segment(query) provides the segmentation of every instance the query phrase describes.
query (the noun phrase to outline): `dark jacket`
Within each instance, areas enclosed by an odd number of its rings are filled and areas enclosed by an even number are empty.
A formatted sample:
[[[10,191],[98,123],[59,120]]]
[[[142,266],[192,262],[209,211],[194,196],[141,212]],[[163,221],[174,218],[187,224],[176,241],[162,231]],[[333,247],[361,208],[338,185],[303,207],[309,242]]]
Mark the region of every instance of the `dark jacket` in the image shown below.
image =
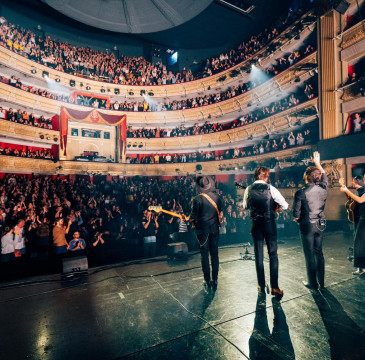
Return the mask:
[[[324,209],[327,197],[327,190],[328,180],[326,174],[322,174],[322,178],[320,184],[317,185],[312,183],[308,183],[301,189],[296,192],[295,195],[293,207],[293,217],[298,218],[300,223],[314,223],[321,219],[325,219]]]
[[[218,215],[216,209],[204,196],[200,194],[193,198],[192,209],[190,215],[190,219],[194,221],[195,229],[196,233],[199,234],[215,233],[219,231],[219,222]],[[221,212],[222,206],[222,202],[219,196],[214,192],[210,192],[206,194],[217,204],[219,212]]]

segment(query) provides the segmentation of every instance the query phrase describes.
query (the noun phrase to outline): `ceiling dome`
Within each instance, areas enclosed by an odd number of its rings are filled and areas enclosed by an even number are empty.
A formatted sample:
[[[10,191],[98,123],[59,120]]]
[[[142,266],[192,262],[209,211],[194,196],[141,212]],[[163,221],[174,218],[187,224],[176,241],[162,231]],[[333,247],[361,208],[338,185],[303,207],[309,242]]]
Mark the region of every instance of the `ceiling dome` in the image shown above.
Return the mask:
[[[211,4],[214,0],[76,0],[42,0],[42,1],[63,14],[78,21],[91,26],[102,29],[116,32],[137,34],[142,33],[151,33],[172,28],[182,24],[190,20],[199,14]]]

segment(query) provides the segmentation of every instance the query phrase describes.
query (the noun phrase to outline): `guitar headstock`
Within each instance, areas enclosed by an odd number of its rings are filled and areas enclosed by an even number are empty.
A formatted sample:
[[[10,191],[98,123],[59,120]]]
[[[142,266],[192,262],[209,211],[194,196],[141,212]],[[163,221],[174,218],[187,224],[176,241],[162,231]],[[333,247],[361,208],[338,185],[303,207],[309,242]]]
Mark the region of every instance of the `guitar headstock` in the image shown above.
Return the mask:
[[[149,206],[148,209],[150,211],[160,212],[162,211],[162,207],[160,206]]]
[[[340,178],[339,181],[340,186],[342,187],[346,187],[344,180],[344,178]]]

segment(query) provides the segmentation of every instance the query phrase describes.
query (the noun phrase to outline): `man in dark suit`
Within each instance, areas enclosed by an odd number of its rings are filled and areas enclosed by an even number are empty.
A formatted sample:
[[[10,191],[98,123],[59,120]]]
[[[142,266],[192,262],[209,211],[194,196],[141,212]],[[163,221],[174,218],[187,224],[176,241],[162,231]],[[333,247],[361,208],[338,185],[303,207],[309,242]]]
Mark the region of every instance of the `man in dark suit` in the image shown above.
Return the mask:
[[[214,181],[210,176],[198,176],[196,180],[196,184],[198,195],[193,198],[191,214],[185,219],[194,222],[196,235],[200,249],[202,269],[204,277],[204,287],[217,290],[219,263],[218,251],[219,231],[220,219],[222,208],[222,202],[218,194],[216,193]],[[210,271],[209,258],[209,252],[210,254],[212,271]]]
[[[305,186],[295,193],[293,208],[293,214],[294,220],[299,224],[307,271],[308,282],[303,282],[305,286],[312,290],[317,290],[318,286],[324,289],[325,263],[322,248],[323,235],[326,225],[324,210],[327,197],[327,193],[328,179],[320,163],[320,154],[315,151],[312,160],[316,167],[308,167],[304,174]]]

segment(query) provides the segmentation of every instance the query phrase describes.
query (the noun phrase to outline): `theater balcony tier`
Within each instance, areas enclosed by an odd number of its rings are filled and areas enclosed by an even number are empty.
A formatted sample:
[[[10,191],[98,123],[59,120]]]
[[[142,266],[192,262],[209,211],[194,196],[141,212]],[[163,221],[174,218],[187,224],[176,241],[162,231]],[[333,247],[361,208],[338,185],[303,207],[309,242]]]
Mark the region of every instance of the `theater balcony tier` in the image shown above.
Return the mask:
[[[186,163],[154,164],[129,164],[64,161],[55,162],[48,160],[31,159],[18,157],[0,155],[0,167],[2,172],[13,173],[23,173],[46,174],[50,175],[59,174],[65,175],[72,174],[86,175],[97,174],[117,176],[172,176],[192,174],[197,173],[197,165],[201,165],[202,170],[198,172],[203,174],[242,173],[252,173],[252,171],[248,171],[241,169],[249,162],[263,163],[274,158],[278,160],[280,168],[290,167],[296,164],[299,154],[304,150],[309,150],[312,146],[304,146],[260,155],[228,160]]]
[[[269,134],[279,134],[284,131],[288,131],[297,124],[303,125],[314,121],[317,117],[317,99],[315,98],[282,112],[258,121],[254,123],[231,129],[208,134],[177,137],[155,138],[145,139],[147,138],[127,138],[127,153],[156,153],[192,151],[205,150],[217,150],[238,147],[249,140],[248,138],[252,136],[254,140],[261,138]]]
[[[359,112],[365,110],[365,96],[362,95],[365,87],[365,80],[363,79],[352,84],[344,86],[338,90],[343,92],[341,98],[343,102],[341,106],[342,113],[346,113]]]
[[[58,131],[20,124],[8,121],[9,120],[0,120],[0,136],[8,138],[10,143],[12,138],[17,139],[31,141],[35,141],[39,144],[40,143],[55,145],[59,145],[59,133]]]
[[[340,43],[340,45],[343,50],[344,53],[346,49],[349,48],[365,39],[365,27],[364,22],[359,22],[353,26],[342,33],[338,38],[343,40]],[[345,55],[341,55],[341,61],[346,59],[342,58]]]
[[[12,68],[20,71],[27,75],[31,75],[31,70],[35,69],[36,73],[31,76],[38,78],[42,77],[43,71],[47,72],[50,79],[60,79],[60,85],[69,86],[71,80],[75,80],[75,85],[74,89],[85,91],[86,85],[91,87],[90,93],[100,94],[102,88],[107,92],[114,93],[114,89],[118,89],[121,96],[128,96],[128,98],[140,97],[140,91],[153,92],[154,96],[162,98],[176,96],[186,96],[190,94],[195,94],[206,91],[208,88],[213,89],[237,80],[236,76],[243,77],[243,72],[232,76],[232,70],[242,71],[251,61],[256,62],[259,58],[263,59],[275,56],[275,54],[286,50],[286,48],[292,46],[294,41],[302,41],[293,39],[299,35],[303,38],[308,35],[314,28],[315,19],[309,12],[289,27],[270,43],[247,60],[229,69],[209,77],[185,83],[179,84],[152,86],[142,86],[120,85],[93,80],[89,78],[67,74],[53,69],[37,63],[0,46],[0,63]],[[82,82],[83,86],[79,86]],[[131,97],[130,93],[134,93]]]
[[[240,112],[251,105],[255,105],[267,97],[276,95],[280,96],[281,92],[289,89],[295,85],[298,80],[303,81],[309,78],[313,75],[313,67],[316,67],[317,61],[317,53],[313,53],[296,64],[270,80],[255,88],[245,93],[227,100],[214,104],[191,109],[171,111],[155,112],[127,112],[108,110],[100,110],[104,113],[117,114],[127,114],[127,124],[138,127],[148,126],[155,127],[162,127],[177,126],[181,124],[191,126],[198,122],[203,122],[209,119],[216,118],[220,120],[231,120],[240,116]],[[78,110],[86,110],[91,108],[79,105],[71,104],[47,98],[32,94],[0,82],[0,99],[16,104],[20,107],[25,107],[39,109],[48,113],[59,114],[62,106]]]

